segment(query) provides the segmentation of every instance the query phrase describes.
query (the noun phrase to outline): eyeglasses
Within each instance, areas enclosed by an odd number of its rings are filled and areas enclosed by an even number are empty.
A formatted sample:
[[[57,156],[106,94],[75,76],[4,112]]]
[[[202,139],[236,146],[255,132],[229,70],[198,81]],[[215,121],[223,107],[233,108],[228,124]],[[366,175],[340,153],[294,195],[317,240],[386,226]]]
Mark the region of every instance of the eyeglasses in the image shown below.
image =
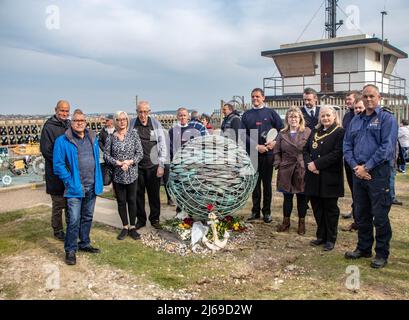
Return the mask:
[[[124,122],[128,120],[127,118],[120,118],[116,120],[119,122]]]
[[[72,120],[72,122],[79,124],[85,124],[86,122],[86,120]]]
[[[149,110],[147,111],[139,111],[136,113],[141,114],[147,114],[151,111]]]

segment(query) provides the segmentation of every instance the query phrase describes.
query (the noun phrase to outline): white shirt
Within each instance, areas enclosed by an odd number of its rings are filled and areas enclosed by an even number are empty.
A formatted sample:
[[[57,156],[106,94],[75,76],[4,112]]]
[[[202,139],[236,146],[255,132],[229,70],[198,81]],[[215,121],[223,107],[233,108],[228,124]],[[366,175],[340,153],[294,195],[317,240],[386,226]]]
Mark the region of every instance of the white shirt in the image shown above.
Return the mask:
[[[314,111],[314,117],[317,117],[316,111],[316,107],[309,108],[306,106],[304,106],[304,108],[308,115],[311,116],[311,111]]]
[[[409,146],[409,126],[401,126],[403,127],[399,127],[398,135],[398,139],[401,146],[402,147],[408,148]]]

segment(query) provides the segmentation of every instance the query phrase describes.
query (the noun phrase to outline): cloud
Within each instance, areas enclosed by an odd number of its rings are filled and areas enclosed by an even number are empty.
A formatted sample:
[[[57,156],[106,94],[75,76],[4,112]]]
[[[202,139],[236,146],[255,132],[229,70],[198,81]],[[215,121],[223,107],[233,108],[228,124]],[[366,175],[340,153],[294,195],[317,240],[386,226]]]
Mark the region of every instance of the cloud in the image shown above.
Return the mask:
[[[322,1],[312,0],[306,3],[293,0],[284,2],[267,0],[247,0],[229,1],[225,0],[159,1],[131,0],[114,1],[99,0],[79,1],[63,1],[39,0],[35,1],[3,0],[0,4],[0,73],[5,80],[0,80],[2,88],[26,90],[30,86],[42,92],[45,101],[51,90],[66,89],[75,97],[76,91],[87,103],[91,100],[107,109],[118,102],[132,101],[135,94],[151,99],[154,104],[175,107],[182,104],[197,103],[208,112],[223,98],[227,99],[236,94],[248,96],[251,87],[262,86],[263,77],[271,76],[275,70],[274,62],[259,55],[261,51],[279,48],[280,43],[294,43]],[[379,9],[385,1],[359,1],[361,30],[378,30],[380,21]],[[405,34],[409,31],[407,25],[393,23],[388,15],[387,34],[393,44],[405,50],[409,47]],[[322,38],[324,12],[320,12],[301,40]],[[405,21],[408,11],[408,6],[405,1],[389,1],[390,14],[395,21]],[[49,5],[57,5],[60,15],[60,30],[48,30],[45,23],[51,14],[45,11]],[[403,76],[409,73],[406,63],[400,63]],[[86,98],[86,90],[96,95],[93,99]],[[339,34],[348,34],[352,32],[342,27]],[[34,107],[41,110],[43,104],[39,103]],[[112,99],[104,93],[112,92]],[[119,99],[121,91],[125,98]]]

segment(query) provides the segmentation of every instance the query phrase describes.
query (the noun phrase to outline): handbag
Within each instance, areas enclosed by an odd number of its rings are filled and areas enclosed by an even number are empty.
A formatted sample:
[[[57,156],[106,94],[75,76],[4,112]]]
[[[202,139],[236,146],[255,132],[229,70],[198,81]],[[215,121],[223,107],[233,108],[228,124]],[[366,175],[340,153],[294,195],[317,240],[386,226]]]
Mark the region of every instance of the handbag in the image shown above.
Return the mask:
[[[103,185],[106,186],[110,185],[112,182],[113,171],[113,167],[109,164],[104,162],[102,163],[101,164],[101,168],[103,180]],[[111,137],[111,154],[112,156],[112,151],[113,137]]]
[[[103,185],[106,186],[110,185],[112,182],[112,177],[113,173],[112,170],[112,166],[104,162],[105,163],[101,163],[101,167],[103,179]]]

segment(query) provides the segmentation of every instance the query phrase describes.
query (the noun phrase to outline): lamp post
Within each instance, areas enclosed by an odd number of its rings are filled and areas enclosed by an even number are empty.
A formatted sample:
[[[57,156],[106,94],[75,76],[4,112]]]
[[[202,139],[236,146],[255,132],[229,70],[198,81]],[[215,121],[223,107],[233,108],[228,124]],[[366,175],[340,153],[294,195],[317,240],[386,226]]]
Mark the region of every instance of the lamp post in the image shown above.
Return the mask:
[[[381,86],[381,91],[383,95],[384,74],[384,68],[385,70],[384,61],[384,16],[387,15],[387,11],[383,11],[381,12],[382,18],[382,43],[381,60],[382,73]]]
[[[234,96],[233,97],[233,101],[238,102],[239,106],[241,103],[241,107],[244,112],[245,107],[244,96],[240,96],[236,95]]]

